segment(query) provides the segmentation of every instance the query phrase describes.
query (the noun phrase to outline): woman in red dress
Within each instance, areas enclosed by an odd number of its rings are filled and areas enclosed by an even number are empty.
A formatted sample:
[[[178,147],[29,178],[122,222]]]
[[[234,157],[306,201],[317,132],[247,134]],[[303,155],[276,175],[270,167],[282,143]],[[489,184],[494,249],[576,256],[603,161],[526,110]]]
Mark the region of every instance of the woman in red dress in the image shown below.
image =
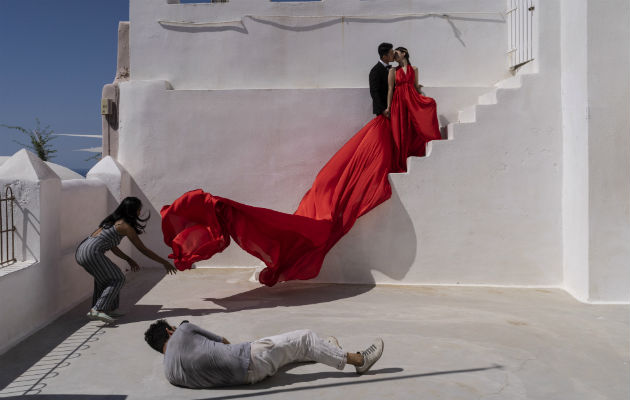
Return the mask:
[[[311,188],[304,196],[295,214],[287,214],[268,209],[250,206],[204,192],[200,189],[185,193],[172,204],[162,207],[162,228],[165,242],[174,251],[170,256],[179,270],[189,269],[194,262],[208,259],[228,246],[231,238],[244,250],[262,260],[267,266],[258,277],[261,283],[271,286],[280,281],[311,279],[317,276],[327,253],[351,228],[359,217],[391,197],[391,188],[387,177],[390,172],[406,171],[406,157],[424,155],[426,142],[440,138],[435,101],[418,93],[417,68],[409,68],[409,53],[403,48],[397,48],[399,67],[395,72],[390,72],[390,94],[387,105],[391,107],[391,121],[382,115],[375,117],[348,141],[329,161],[318,174]]]
[[[429,141],[441,139],[437,116],[435,100],[422,94],[418,79],[418,68],[410,64],[408,50],[402,46],[395,49],[395,61],[399,64],[397,68],[391,68],[388,75],[389,85],[387,111],[391,112],[392,132],[392,137],[394,141],[394,151],[396,155],[393,161],[393,172],[406,171],[406,162],[408,156],[424,156],[426,152],[426,145]]]

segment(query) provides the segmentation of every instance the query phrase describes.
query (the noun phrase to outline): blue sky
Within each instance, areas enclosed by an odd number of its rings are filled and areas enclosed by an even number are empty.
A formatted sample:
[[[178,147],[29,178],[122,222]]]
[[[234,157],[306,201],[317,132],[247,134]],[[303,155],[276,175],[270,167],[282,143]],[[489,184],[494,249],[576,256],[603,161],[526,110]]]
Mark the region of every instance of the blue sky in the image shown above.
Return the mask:
[[[32,129],[35,125],[35,118],[39,118],[43,125],[49,125],[57,133],[82,134],[101,134],[100,98],[103,85],[113,81],[116,67],[118,21],[128,21],[129,0],[0,0],[0,124],[17,125]],[[59,136],[52,143],[57,150],[56,157],[51,161],[76,169],[88,169],[97,161],[85,162],[93,153],[74,151],[78,149],[101,146],[101,139],[65,137]],[[0,156],[12,155],[22,147],[12,140],[28,143],[24,134],[0,127]]]

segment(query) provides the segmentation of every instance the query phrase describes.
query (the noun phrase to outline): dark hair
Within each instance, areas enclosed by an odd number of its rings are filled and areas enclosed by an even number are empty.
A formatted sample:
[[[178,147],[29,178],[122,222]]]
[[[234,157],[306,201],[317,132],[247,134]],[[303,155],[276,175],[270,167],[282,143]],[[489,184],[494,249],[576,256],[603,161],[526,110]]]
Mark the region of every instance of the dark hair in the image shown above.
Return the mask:
[[[409,64],[411,65],[409,58],[409,54],[408,50],[404,47],[397,47],[395,50],[399,51],[404,52],[404,56]]]
[[[378,47],[378,53],[380,58],[381,58],[387,54],[393,47],[394,46],[390,43],[383,42],[385,43],[381,43]]]
[[[166,329],[171,329],[171,327],[165,319],[160,319],[153,323],[146,331],[144,335],[145,340],[152,348],[161,353],[163,352],[164,344],[168,341],[169,337],[168,333]]]
[[[150,218],[150,215],[143,219],[138,216],[138,212],[142,207],[142,202],[136,197],[126,197],[116,209],[115,211],[108,216],[100,223],[99,227],[106,228],[113,226],[116,221],[122,219],[135,229],[137,234],[143,233],[146,226],[146,224],[141,224]]]

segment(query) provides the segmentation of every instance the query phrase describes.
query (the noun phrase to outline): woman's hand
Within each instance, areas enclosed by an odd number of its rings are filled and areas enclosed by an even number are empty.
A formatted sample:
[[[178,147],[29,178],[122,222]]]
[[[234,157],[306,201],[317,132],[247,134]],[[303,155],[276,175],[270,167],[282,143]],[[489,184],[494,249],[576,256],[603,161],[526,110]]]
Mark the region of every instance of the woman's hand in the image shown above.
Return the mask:
[[[165,260],[162,263],[168,275],[169,274],[176,274],[177,270],[171,263]]]
[[[140,268],[138,264],[131,258],[127,260],[127,261],[131,269],[131,271],[135,272],[139,270]]]

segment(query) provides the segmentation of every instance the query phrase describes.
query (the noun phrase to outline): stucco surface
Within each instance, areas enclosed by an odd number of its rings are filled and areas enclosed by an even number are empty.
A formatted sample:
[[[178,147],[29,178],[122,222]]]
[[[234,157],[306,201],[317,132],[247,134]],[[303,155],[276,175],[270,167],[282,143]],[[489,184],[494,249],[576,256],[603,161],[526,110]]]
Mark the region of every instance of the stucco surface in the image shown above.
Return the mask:
[[[226,3],[184,4],[167,4],[167,0],[131,0],[130,5],[130,54],[131,78],[135,80],[169,80],[176,89],[255,89],[278,88],[359,88],[367,86],[367,73],[378,60],[377,47],[384,40],[409,49],[412,62],[421,69],[426,86],[488,86],[508,75],[506,50],[507,26],[502,14],[507,4],[502,0],[481,0],[473,4],[465,0],[427,0],[419,1],[397,0],[380,1],[347,0],[295,3],[283,3],[264,0],[232,0]],[[159,22],[219,23],[226,21],[238,21],[227,26],[170,26]],[[436,15],[416,15],[422,13],[436,13]],[[444,13],[453,13],[447,19]]]
[[[628,306],[583,305],[560,290],[444,287],[427,286],[414,288],[390,286],[306,284],[293,283],[266,288],[248,281],[249,270],[210,269],[189,271],[168,277],[150,268],[130,277],[122,293],[124,307],[129,310],[116,327],[104,328],[98,322],[87,322],[84,315],[90,305],[84,303],[0,358],[0,396],[18,396],[31,388],[43,398],[86,399],[238,399],[254,397],[264,399],[356,399],[541,399],[591,400],[628,398],[629,349]],[[319,364],[304,364],[282,369],[275,377],[255,385],[211,390],[191,390],[173,387],[163,378],[162,356],[147,346],[142,335],[151,322],[163,317],[175,324],[187,319],[237,342],[297,329],[310,328],[323,335],[335,335],[343,347],[351,351],[362,349],[377,335],[385,341],[385,353],[369,374],[358,377],[350,367],[341,372]]]

